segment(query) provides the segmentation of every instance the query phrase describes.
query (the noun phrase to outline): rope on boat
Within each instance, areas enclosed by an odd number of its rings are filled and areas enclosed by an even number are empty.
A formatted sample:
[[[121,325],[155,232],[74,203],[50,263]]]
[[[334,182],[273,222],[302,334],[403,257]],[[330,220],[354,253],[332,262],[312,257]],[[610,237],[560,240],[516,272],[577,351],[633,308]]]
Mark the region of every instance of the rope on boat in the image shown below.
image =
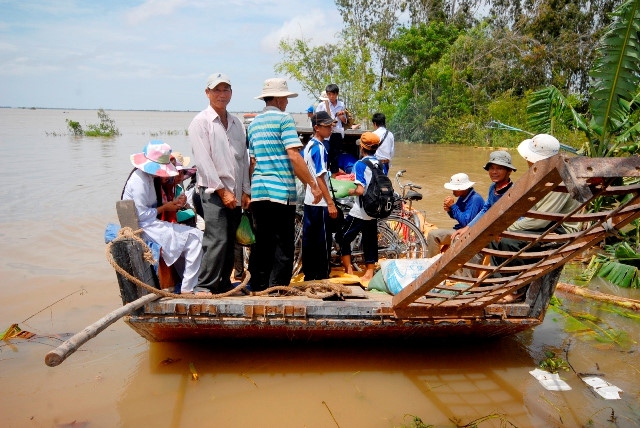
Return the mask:
[[[143,256],[145,261],[152,265],[156,263],[151,250],[147,244],[138,236],[143,230],[142,228],[134,231],[129,227],[123,227],[118,232],[118,236],[106,245],[106,257],[108,261],[115,270],[129,281],[151,293],[159,295],[163,297],[172,298],[214,299],[227,297],[246,290],[247,284],[250,278],[249,272],[247,272],[243,281],[234,288],[223,293],[216,294],[208,293],[197,293],[187,295],[169,292],[145,283],[128,272],[117,263],[112,256],[111,249],[113,243],[125,239],[131,239],[141,244],[144,251]],[[272,293],[278,293],[278,295],[291,295],[304,296],[316,299],[322,299],[341,294],[351,294],[351,289],[345,285],[333,283],[327,280],[305,282],[287,286],[278,285],[270,287],[262,291],[252,292],[245,291],[252,296],[268,296]]]

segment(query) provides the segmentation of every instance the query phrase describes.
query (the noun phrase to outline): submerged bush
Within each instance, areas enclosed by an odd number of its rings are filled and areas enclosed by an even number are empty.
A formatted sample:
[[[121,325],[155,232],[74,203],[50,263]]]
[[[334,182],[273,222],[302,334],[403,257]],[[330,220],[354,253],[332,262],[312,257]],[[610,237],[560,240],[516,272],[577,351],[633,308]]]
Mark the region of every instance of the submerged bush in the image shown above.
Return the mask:
[[[100,123],[87,125],[87,129],[84,131],[79,122],[73,121],[69,119],[66,120],[68,128],[73,135],[80,136],[84,135],[85,136],[110,137],[120,135],[120,133],[113,119],[112,120],[103,109],[99,109],[97,113]]]

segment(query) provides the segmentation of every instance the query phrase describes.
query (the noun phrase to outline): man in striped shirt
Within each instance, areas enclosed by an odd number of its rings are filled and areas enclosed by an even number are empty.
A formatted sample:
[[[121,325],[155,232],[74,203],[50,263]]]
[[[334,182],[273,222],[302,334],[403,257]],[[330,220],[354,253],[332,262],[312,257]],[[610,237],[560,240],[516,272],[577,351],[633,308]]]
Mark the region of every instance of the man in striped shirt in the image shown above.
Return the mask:
[[[285,111],[289,98],[297,97],[297,93],[289,91],[286,81],[280,77],[265,80],[261,95],[255,98],[265,100],[266,107],[248,127],[251,185],[251,209],[254,220],[256,242],[252,248],[249,263],[249,271],[251,275],[250,286],[252,291],[260,291],[275,285],[289,285],[293,269],[296,194],[295,175],[310,188],[316,204],[322,197],[321,191],[300,153],[302,146],[296,130],[294,118]]]

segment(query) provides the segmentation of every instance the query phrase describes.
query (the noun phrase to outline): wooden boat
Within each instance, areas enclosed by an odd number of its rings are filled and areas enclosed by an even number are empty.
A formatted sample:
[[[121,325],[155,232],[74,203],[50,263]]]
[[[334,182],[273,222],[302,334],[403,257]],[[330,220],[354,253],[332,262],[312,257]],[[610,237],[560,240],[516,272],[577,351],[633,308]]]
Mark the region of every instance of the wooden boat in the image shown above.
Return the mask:
[[[323,299],[304,296],[237,295],[206,299],[148,296],[146,303],[125,317],[125,322],[149,341],[169,341],[214,338],[233,338],[303,340],[389,338],[415,338],[458,335],[479,336],[496,336],[513,334],[539,325],[542,321],[564,264],[580,253],[621,229],[640,216],[640,184],[624,184],[640,176],[640,157],[599,159],[558,155],[532,166],[468,233],[455,242],[438,260],[395,296],[366,292],[358,285],[349,286],[331,297]],[[126,274],[116,273],[124,305],[149,294],[127,277],[149,284],[158,294],[156,273],[144,259],[142,246],[133,239],[118,239],[111,247],[113,258]],[[549,191],[569,192],[581,205],[569,214],[553,214],[529,211]],[[552,222],[549,229],[541,233],[524,234],[504,231],[508,226],[521,216],[546,219]],[[497,252],[484,247],[500,236],[529,241],[531,245],[517,253]],[[498,255],[508,260],[499,267],[470,261],[477,253]],[[560,234],[553,232],[567,221],[580,221],[585,225],[579,233]],[[604,198],[608,202],[598,213],[585,210],[597,198]],[[531,264],[517,267],[509,267],[507,262],[515,258],[527,258]],[[522,294],[520,301],[501,303],[505,297]],[[123,226],[128,222],[125,207],[118,211]],[[470,269],[471,276],[458,275],[460,268]]]

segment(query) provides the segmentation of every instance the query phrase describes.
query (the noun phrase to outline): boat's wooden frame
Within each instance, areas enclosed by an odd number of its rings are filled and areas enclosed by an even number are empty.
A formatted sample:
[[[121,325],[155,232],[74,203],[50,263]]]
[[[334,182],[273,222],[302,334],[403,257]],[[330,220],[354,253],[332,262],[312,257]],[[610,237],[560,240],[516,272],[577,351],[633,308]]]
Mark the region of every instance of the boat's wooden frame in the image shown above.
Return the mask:
[[[216,299],[164,298],[149,303],[124,319],[134,330],[152,342],[209,338],[330,339],[448,337],[454,335],[499,336],[516,333],[534,327],[542,322],[564,264],[583,251],[640,217],[640,184],[623,184],[621,178],[640,177],[640,158],[569,158],[558,155],[532,166],[468,233],[453,243],[441,258],[396,296],[369,293],[356,286],[350,287],[351,293],[345,292],[326,300],[297,296],[233,296]],[[157,287],[157,279],[152,269],[142,258],[143,249],[135,240],[122,239],[112,245],[113,258],[127,271],[146,283]],[[549,191],[569,192],[581,206],[566,216],[528,211]],[[510,224],[523,215],[551,220],[553,225],[541,234],[521,234],[504,231]],[[500,236],[530,241],[532,246],[548,245],[546,249],[533,251],[529,247],[517,253],[497,253],[484,247]],[[118,273],[118,280],[124,305],[148,293]],[[594,199],[602,196],[615,196],[620,200],[608,209],[596,213],[588,213],[584,210]],[[498,255],[509,259],[499,267],[469,262],[478,253]],[[567,221],[581,221],[585,226],[579,233],[557,235],[554,230]],[[506,266],[514,258],[534,259],[533,264],[517,267]],[[504,297],[522,294],[517,303],[501,303]],[[474,273],[471,277],[456,274],[462,267]],[[508,278],[496,277],[495,273],[510,274]]]

